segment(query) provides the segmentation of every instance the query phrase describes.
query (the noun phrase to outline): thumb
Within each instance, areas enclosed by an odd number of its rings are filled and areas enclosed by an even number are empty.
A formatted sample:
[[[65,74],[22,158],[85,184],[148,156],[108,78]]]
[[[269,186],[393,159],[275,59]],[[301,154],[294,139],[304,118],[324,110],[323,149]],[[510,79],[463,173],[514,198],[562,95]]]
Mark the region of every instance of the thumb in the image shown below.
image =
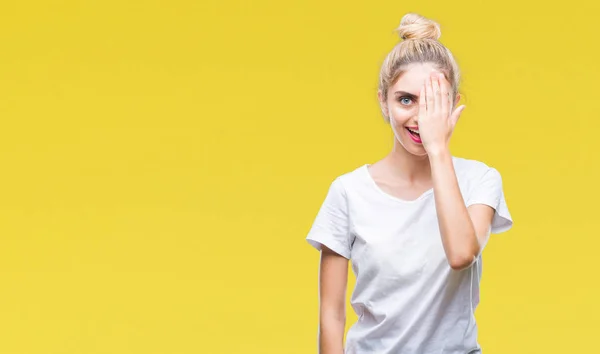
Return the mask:
[[[457,123],[463,111],[466,107],[465,105],[461,105],[455,110],[451,117],[451,126],[454,127]]]

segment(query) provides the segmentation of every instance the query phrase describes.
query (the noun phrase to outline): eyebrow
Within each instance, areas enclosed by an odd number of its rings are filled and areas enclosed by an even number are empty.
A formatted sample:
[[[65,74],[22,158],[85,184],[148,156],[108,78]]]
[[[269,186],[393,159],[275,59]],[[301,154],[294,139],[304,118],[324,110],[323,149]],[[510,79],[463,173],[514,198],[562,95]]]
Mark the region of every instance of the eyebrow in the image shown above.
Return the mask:
[[[397,91],[393,94],[398,95],[407,96],[413,99],[417,99],[418,97],[419,96],[403,91]]]

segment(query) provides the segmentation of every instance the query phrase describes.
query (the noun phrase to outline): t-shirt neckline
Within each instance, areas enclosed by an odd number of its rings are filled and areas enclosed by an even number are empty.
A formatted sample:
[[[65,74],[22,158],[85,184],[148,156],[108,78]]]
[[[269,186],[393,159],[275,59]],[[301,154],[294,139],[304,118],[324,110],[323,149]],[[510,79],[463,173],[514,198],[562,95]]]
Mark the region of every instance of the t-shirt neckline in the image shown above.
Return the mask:
[[[415,199],[411,200],[402,199],[392,195],[386,192],[382,189],[377,184],[371,175],[368,168],[371,164],[364,164],[362,167],[367,180],[368,180],[370,185],[380,194],[389,199],[399,203],[410,204],[416,203],[420,201],[432,193],[433,193],[433,187],[425,191],[419,196]]]

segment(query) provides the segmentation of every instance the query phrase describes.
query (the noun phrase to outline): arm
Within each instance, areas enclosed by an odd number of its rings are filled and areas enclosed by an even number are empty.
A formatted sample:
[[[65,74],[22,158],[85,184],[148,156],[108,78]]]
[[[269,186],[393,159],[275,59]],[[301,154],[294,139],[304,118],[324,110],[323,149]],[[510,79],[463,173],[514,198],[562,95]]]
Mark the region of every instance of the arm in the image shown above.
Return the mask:
[[[480,204],[473,205],[467,208],[461,194],[449,149],[449,140],[462,111],[466,107],[460,106],[450,115],[453,106],[449,82],[440,73],[432,73],[430,78],[426,79],[419,98],[420,105],[418,122],[424,146],[429,156],[432,176],[436,209],[444,249],[450,266],[457,271],[469,267],[476,259],[486,242],[490,232],[494,209],[486,205]],[[460,96],[458,95],[454,104],[458,103]]]
[[[345,307],[345,300],[348,271],[348,260],[323,245],[321,254],[319,287],[320,305],[319,318],[320,316],[319,331],[319,354],[343,354],[343,340],[346,320]]]
[[[486,205],[481,204],[473,205],[467,208],[461,195],[450,152],[446,148],[430,155],[435,201],[442,241],[450,266],[457,271],[468,267],[472,264],[483,248],[489,236],[494,209]]]

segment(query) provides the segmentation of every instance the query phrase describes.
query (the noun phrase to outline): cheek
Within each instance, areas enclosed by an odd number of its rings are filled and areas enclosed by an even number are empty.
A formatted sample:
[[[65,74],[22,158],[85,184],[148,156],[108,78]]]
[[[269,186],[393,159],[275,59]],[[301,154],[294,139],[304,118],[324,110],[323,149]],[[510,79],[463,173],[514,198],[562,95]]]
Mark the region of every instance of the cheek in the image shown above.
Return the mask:
[[[414,115],[418,113],[418,106],[410,105],[412,106],[405,106],[395,105],[391,107],[390,112],[395,121],[402,122],[403,122],[409,119]]]

